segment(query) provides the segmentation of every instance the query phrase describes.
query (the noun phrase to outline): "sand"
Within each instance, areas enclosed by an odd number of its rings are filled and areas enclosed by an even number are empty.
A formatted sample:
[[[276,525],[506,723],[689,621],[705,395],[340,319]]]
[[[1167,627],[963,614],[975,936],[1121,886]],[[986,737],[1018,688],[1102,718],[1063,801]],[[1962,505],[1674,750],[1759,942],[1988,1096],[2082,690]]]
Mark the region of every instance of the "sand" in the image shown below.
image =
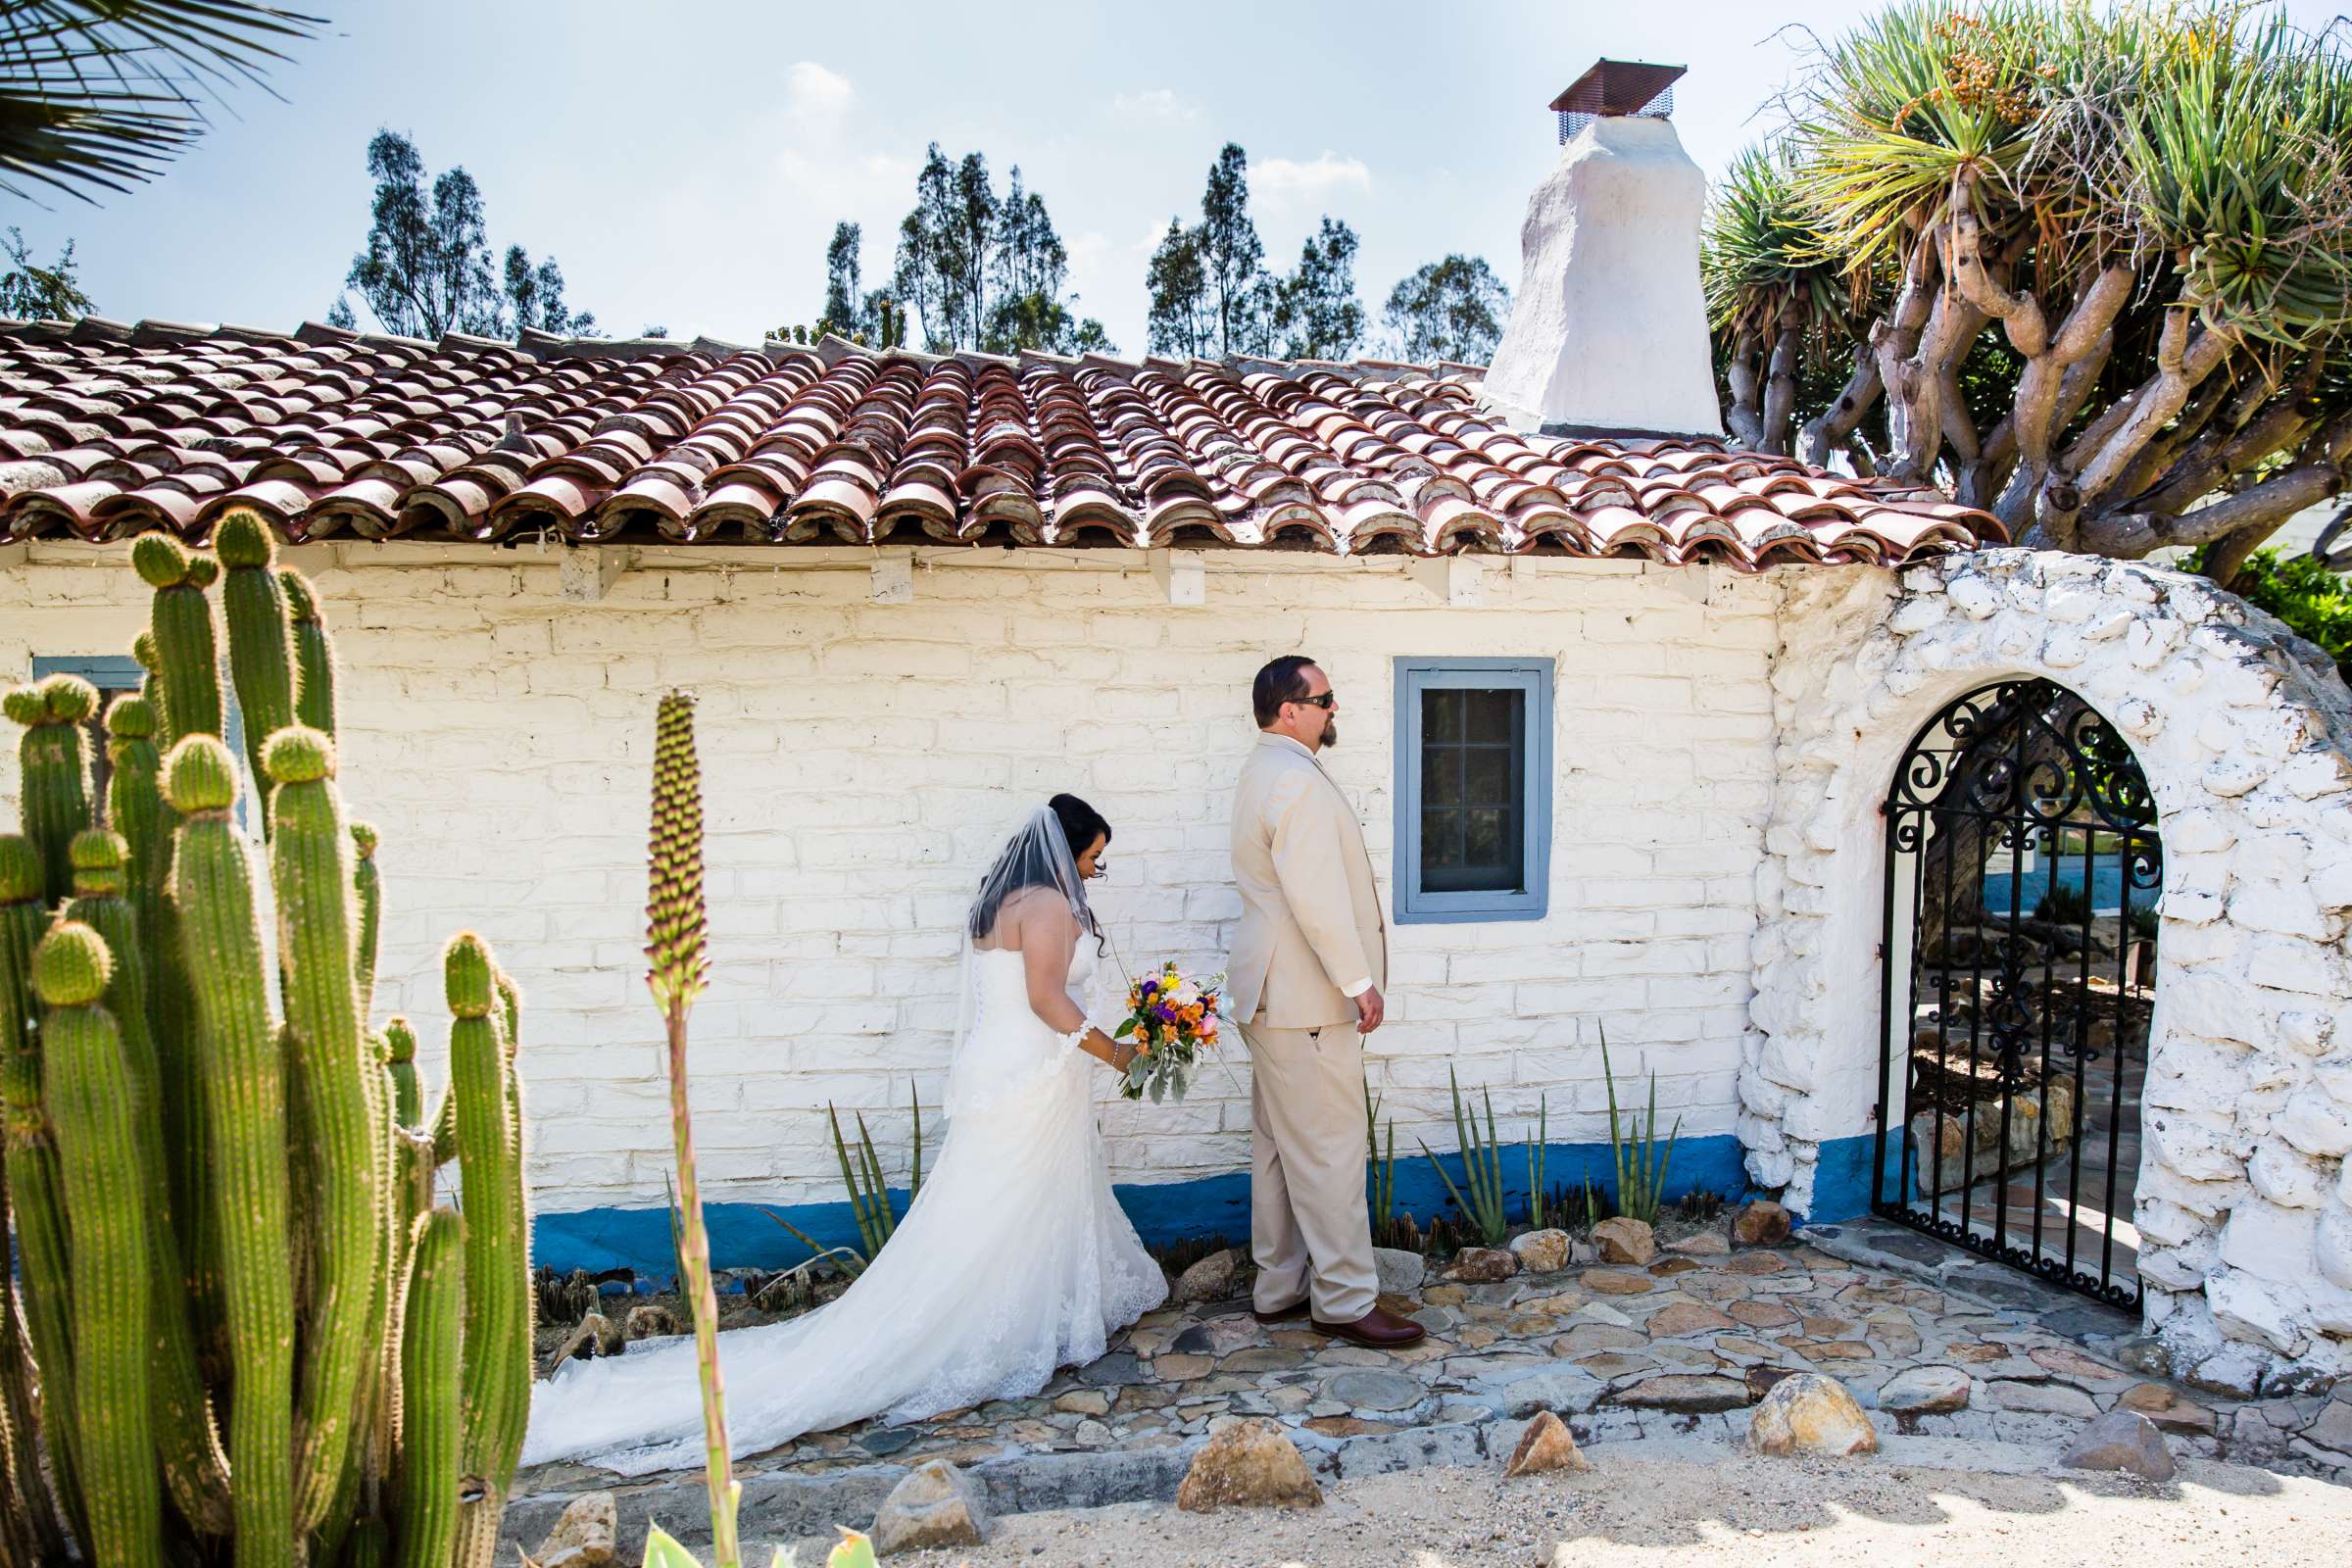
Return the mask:
[[[1908,1450],[1937,1462],[1906,1462],[1901,1449],[1868,1460],[1836,1462],[1753,1458],[1719,1446],[1647,1443],[1594,1448],[1592,1473],[1501,1482],[1498,1468],[1434,1468],[1328,1484],[1324,1507],[1296,1513],[1256,1511],[1196,1516],[1152,1503],[1004,1517],[984,1549],[891,1558],[894,1565],[1053,1568],[1616,1568],[1668,1563],[1849,1567],[1858,1563],[1953,1568],[2168,1568],[2180,1564],[2327,1565],[2352,1563],[2352,1489],[2237,1466],[2183,1460],[2175,1482],[2156,1487],[2117,1477],[2049,1472],[2047,1454],[1969,1455],[1963,1444]],[[825,1561],[808,1542],[799,1551],[803,1568]],[[1976,1467],[2006,1458],[2008,1473]],[[745,1560],[765,1562],[765,1546]]]

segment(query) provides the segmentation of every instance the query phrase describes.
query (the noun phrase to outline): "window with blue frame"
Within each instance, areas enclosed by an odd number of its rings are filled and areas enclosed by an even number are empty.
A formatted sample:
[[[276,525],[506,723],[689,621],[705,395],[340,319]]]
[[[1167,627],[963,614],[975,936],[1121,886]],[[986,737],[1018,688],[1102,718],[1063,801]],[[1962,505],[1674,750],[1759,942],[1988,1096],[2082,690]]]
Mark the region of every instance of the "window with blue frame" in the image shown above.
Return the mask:
[[[1399,658],[1396,662],[1396,760],[1395,911],[1399,924],[1540,919],[1547,910],[1551,785],[1551,708],[1554,665],[1550,660]]]

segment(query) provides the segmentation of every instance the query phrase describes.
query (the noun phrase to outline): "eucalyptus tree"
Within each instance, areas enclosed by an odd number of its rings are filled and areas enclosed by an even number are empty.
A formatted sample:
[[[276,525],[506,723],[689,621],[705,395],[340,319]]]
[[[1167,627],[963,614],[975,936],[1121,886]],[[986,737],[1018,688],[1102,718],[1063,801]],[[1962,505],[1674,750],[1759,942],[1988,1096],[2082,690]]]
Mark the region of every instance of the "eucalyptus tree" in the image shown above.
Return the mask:
[[[2352,387],[2343,359],[2352,301],[2352,61],[2337,35],[2302,33],[2271,10],[2219,1],[2109,9],[1997,0],[1968,8],[1904,0],[1824,48],[1794,96],[1788,133],[1735,165],[1710,213],[1705,267],[1737,437],[1819,463],[1843,450],[1860,468],[1945,486],[1961,501],[1992,510],[2019,541],[2132,559],[2174,545],[2207,545],[2205,567],[2223,581],[2286,517],[2338,492],[2352,452]]]

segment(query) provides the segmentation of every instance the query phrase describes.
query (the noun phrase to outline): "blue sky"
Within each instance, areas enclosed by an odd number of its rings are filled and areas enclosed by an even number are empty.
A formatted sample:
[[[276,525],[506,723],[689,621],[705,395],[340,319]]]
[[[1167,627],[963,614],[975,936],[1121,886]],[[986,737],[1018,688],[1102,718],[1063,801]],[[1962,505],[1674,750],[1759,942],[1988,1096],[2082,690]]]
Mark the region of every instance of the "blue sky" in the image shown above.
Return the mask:
[[[155,183],[99,205],[0,203],[44,258],[68,235],[78,240],[85,286],[107,316],[285,326],[324,316],[368,223],[365,143],[380,124],[412,131],[430,169],[463,163],[484,189],[492,242],[558,257],[573,303],[622,334],[651,322],[745,342],[819,309],[824,246],[839,219],[864,223],[868,285],[885,275],[926,142],[986,153],[1000,179],[1014,163],[1046,201],[1072,257],[1072,285],[1125,353],[1144,349],[1145,260],[1172,214],[1194,219],[1206,167],[1228,138],[1245,146],[1268,264],[1287,269],[1323,212],[1348,220],[1363,237],[1356,281],[1372,318],[1395,280],[1450,250],[1483,255],[1515,286],[1523,202],[1557,152],[1546,102],[1597,56],[1687,63],[1674,116],[1691,155],[1711,173],[1771,124],[1769,101],[1799,66],[1802,28],[1828,35],[1874,8],[1857,1],[1431,4],[1225,3],[1137,7],[1029,0],[1021,5],[612,3],[608,0],[311,0],[336,26],[272,76],[279,98],[239,91],[206,141]],[[2299,23],[2325,24],[2337,0],[2286,0]]]

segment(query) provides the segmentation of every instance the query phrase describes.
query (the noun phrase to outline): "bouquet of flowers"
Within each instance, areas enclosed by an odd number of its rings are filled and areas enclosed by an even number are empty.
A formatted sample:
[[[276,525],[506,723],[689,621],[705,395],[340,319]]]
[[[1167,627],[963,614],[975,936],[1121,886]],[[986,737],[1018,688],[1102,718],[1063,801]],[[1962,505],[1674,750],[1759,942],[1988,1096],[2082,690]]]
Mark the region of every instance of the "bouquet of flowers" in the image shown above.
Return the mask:
[[[1200,981],[1185,976],[1172,961],[1130,985],[1129,1014],[1113,1032],[1114,1038],[1134,1042],[1137,1051],[1121,1085],[1121,1094],[1132,1101],[1148,1097],[1158,1103],[1171,1094],[1181,1102],[1200,1052],[1214,1049],[1220,1031],[1217,1010],[1223,975]]]

